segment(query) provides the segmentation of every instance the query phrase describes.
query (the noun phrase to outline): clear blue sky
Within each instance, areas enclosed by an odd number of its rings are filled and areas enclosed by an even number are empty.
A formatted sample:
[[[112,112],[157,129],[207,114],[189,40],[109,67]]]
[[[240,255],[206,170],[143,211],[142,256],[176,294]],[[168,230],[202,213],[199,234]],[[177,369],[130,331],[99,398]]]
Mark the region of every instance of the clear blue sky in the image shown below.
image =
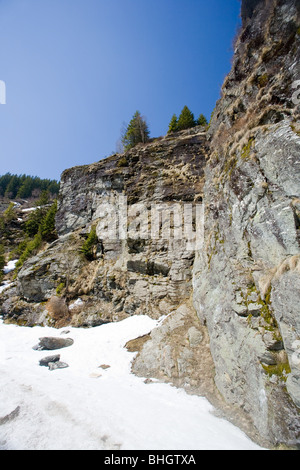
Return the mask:
[[[169,122],[173,113],[179,115],[184,105],[188,106],[197,118],[201,112],[209,119],[220,93],[220,88],[231,66],[232,42],[239,24],[240,1],[236,0],[0,0],[0,79],[6,82],[6,104],[0,106],[0,175],[7,172],[59,179],[62,171],[69,167],[95,162],[115,152],[123,122],[128,123],[137,109],[146,117],[152,137],[163,135],[167,132]]]

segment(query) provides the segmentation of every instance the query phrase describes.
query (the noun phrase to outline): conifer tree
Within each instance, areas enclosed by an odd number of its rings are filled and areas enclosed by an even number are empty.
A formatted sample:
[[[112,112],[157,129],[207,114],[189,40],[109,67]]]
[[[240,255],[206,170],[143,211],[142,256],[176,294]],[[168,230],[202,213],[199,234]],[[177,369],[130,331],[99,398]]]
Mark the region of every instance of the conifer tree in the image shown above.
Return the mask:
[[[203,114],[200,114],[200,115],[197,121],[197,124],[201,126],[207,126],[208,124],[208,122],[206,118]]]
[[[33,188],[33,179],[28,178],[26,179],[23,178],[23,182],[18,190],[17,197],[20,198],[24,198],[28,197],[32,194]]]
[[[172,132],[176,132],[178,129],[178,123],[176,114],[173,114],[173,115],[169,124],[168,133]]]
[[[26,225],[25,230],[30,237],[19,245],[18,250],[21,252],[20,257],[16,265],[17,271],[18,271],[26,260],[40,249],[43,241],[50,242],[54,241],[57,237],[55,226],[55,217],[57,210],[57,201],[56,199],[50,208],[45,208],[36,209],[30,217]]]
[[[182,130],[191,128],[195,126],[196,124],[194,117],[194,115],[189,109],[187,106],[184,106],[184,108],[182,110],[178,120],[178,130]]]
[[[13,175],[9,173],[5,173],[7,174],[0,176],[0,196],[4,196],[11,199],[18,198],[25,198],[34,197],[35,191],[40,191],[47,190],[53,195],[58,194],[59,190],[59,184],[56,180],[43,179],[36,177],[29,176],[23,175]]]
[[[127,128],[122,138],[122,142],[125,152],[139,143],[146,143],[149,139],[149,131],[148,126],[145,119],[141,115],[139,111],[136,111]]]
[[[55,225],[55,217],[57,210],[57,201],[56,199],[50,208],[47,212],[41,224],[41,229],[40,227],[42,238],[42,239],[47,241],[49,242],[54,241],[57,237]]]
[[[98,241],[98,239],[96,231],[96,227],[92,227],[90,232],[86,240],[80,250],[88,260],[93,260],[95,257],[95,251]]]
[[[39,207],[45,206],[49,203],[50,197],[49,192],[47,190],[43,190],[40,195],[39,199],[35,202],[35,205],[36,207],[41,206]]]
[[[46,212],[44,208],[37,208],[37,209],[31,212],[25,224],[25,231],[28,236],[32,237],[38,233],[41,222],[42,221],[44,217]]]
[[[11,199],[15,198],[18,190],[18,179],[16,175],[13,175],[10,180],[6,189],[5,193],[5,197],[11,198]]]
[[[3,215],[4,216],[4,220],[5,224],[7,224],[17,219],[17,216],[15,211],[15,207],[14,203],[10,203],[8,208],[5,211]]]

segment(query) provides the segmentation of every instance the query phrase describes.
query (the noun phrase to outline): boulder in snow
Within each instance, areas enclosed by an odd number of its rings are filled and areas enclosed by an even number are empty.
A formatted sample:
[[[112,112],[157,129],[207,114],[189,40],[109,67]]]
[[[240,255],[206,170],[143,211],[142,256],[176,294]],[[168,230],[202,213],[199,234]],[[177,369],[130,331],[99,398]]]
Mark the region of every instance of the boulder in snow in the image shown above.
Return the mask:
[[[74,340],[70,338],[45,337],[41,337],[43,338],[39,338],[39,344],[33,347],[34,350],[54,350],[63,348],[71,346],[74,342]]]
[[[48,364],[49,368],[49,370],[53,370],[65,368],[69,367],[67,363],[59,361],[55,361],[57,362],[51,362]]]
[[[49,356],[46,357],[40,360],[39,363],[40,366],[48,366],[50,362],[51,363],[54,363],[59,361],[60,360],[60,356],[58,353],[57,355]]]

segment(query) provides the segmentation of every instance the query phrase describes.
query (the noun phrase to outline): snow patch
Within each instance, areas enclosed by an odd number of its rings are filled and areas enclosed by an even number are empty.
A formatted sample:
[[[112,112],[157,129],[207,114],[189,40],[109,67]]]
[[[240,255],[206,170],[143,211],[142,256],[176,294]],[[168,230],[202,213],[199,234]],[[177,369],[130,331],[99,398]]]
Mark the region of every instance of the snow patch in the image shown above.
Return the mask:
[[[166,450],[170,449],[201,450],[253,450],[260,449],[242,431],[225,420],[214,415],[212,406],[205,398],[189,395],[183,390],[155,381],[146,384],[143,379],[131,374],[131,362],[136,353],[130,353],[124,346],[129,340],[148,333],[160,323],[146,316],[132,316],[125,320],[88,329],[70,327],[58,330],[48,327],[22,327],[4,324],[0,319],[0,418],[12,416],[0,426],[0,450],[93,450]],[[31,349],[41,336],[69,336],[75,341],[72,346],[57,351],[61,356],[61,360],[69,364],[69,368],[51,371],[38,365],[46,352]],[[19,413],[13,413],[17,408]]]
[[[5,266],[3,270],[4,274],[7,274],[15,269],[16,265],[16,264],[18,261],[16,258],[15,260],[9,261],[6,266]]]
[[[71,310],[79,306],[82,306],[84,303],[81,298],[79,298],[71,304],[69,306],[69,310]]]
[[[2,285],[0,287],[0,293],[1,293],[6,289],[10,287],[12,283],[9,281],[3,281]]]

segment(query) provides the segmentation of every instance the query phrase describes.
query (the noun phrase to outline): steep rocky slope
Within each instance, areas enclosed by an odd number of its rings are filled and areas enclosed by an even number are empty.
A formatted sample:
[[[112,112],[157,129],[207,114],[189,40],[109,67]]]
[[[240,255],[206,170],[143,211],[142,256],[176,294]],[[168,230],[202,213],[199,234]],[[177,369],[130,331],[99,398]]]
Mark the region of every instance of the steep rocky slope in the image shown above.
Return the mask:
[[[239,409],[239,420],[243,419],[242,412],[252,420],[252,430],[259,431],[260,439],[272,445],[283,443],[296,447],[300,442],[300,363],[299,358],[300,320],[300,271],[299,226],[300,164],[299,104],[295,88],[300,77],[299,62],[299,1],[244,1],[242,5],[243,25],[236,42],[232,68],[222,88],[222,97],[215,108],[208,133],[211,155],[205,170],[204,202],[205,206],[205,237],[203,249],[197,252],[193,270],[193,298],[199,321],[208,328],[211,352],[215,367],[215,383],[226,403],[219,402],[220,407],[233,406],[228,412],[232,415]],[[135,363],[135,370],[140,373],[153,372],[159,363],[161,371],[173,362],[178,366],[181,359],[176,350],[176,328],[181,325],[175,325],[172,335],[168,329],[153,332],[151,341],[144,346]],[[173,348],[171,353],[165,354],[164,342]],[[160,333],[159,345],[156,338]]]
[[[21,324],[49,324],[57,326],[69,323],[77,326],[86,325],[93,326],[106,321],[119,320],[133,314],[146,314],[154,318],[167,314],[183,302],[190,299],[192,287],[192,267],[195,253],[182,237],[178,239],[163,237],[161,225],[167,224],[172,231],[175,223],[171,216],[172,208],[183,209],[185,203],[191,206],[202,200],[204,182],[203,177],[207,154],[206,135],[201,127],[185,131],[138,146],[123,155],[116,155],[94,164],[67,170],[62,174],[60,195],[56,222],[59,238],[46,249],[25,263],[18,275],[15,290],[6,293],[2,307],[4,315]],[[86,260],[80,250],[92,226],[96,226],[98,238],[92,259]],[[160,232],[155,237],[151,236],[150,224],[153,207],[171,211],[169,220],[159,219]],[[107,222],[110,229],[115,226],[114,233],[105,233],[106,209],[114,209]],[[140,211],[146,216],[146,233],[138,228]],[[121,237],[121,217],[127,217],[125,223],[128,233]]]
[[[58,240],[24,264],[13,287],[2,294],[1,311],[6,320],[26,324],[91,326],[137,314],[146,314],[154,318],[168,316],[151,334],[128,343],[127,347],[138,352],[132,368],[138,375],[169,381],[194,393],[204,394],[262,445],[273,446],[281,444],[293,447],[300,447],[300,316],[299,312],[300,296],[300,169],[299,84],[300,76],[299,61],[300,23],[299,0],[243,0],[241,13],[243,24],[236,40],[232,68],[222,87],[222,96],[216,106],[207,133],[201,128],[170,135],[136,147],[123,155],[116,155],[94,164],[70,169],[63,172],[57,220]],[[151,214],[152,206],[164,204],[161,209],[184,211],[185,207],[199,206],[204,203],[204,242],[200,249],[193,250],[185,238],[150,236],[149,219],[134,217],[141,213]],[[93,249],[92,259],[86,259],[80,250],[93,226],[97,227],[98,240]],[[179,223],[174,214],[167,220],[162,220],[158,227],[162,231],[170,225],[174,235]],[[191,215],[191,226],[198,231],[195,212]],[[115,216],[121,213],[127,206],[127,220]],[[135,231],[124,237],[124,224]],[[102,222],[104,214],[109,214],[105,226]]]
[[[211,349],[216,369],[216,385],[228,403],[237,404],[249,413],[261,435],[274,442],[300,443],[300,365],[299,358],[300,320],[300,269],[299,226],[300,164],[299,101],[295,96],[295,83],[300,77],[299,1],[260,1],[249,19],[245,13],[248,2],[244,2],[244,24],[236,44],[232,68],[223,86],[222,97],[216,107],[209,131],[211,143],[211,157],[206,168],[205,201],[205,249],[198,253],[194,268],[194,301],[199,319],[208,326]]]

